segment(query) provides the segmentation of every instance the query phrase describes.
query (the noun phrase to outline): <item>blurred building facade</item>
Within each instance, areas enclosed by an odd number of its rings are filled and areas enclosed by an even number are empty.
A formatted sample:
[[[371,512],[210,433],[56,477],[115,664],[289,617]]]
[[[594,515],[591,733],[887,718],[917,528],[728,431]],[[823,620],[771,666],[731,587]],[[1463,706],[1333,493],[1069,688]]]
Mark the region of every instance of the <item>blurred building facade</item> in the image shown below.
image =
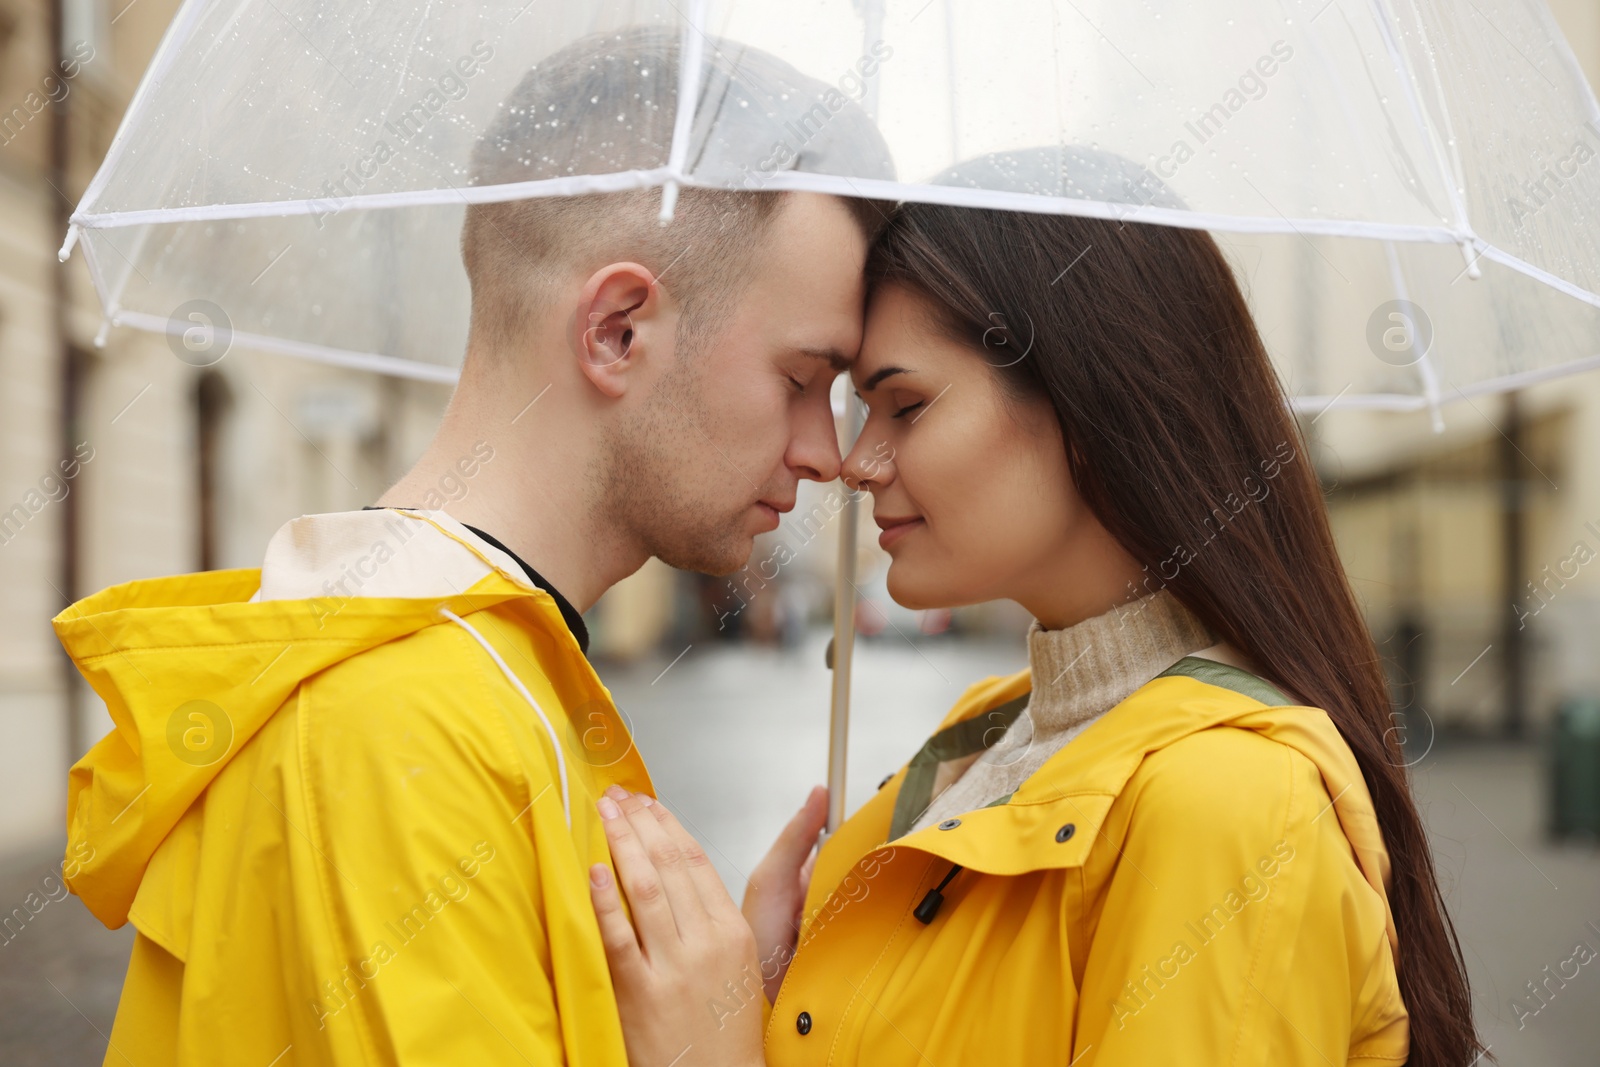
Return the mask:
[[[205,569],[258,565],[268,537],[288,518],[304,513],[353,508],[371,502],[421,449],[449,394],[444,386],[392,380],[235,351],[204,368],[178,357],[163,337],[116,328],[95,343],[104,323],[81,256],[58,264],[64,221],[107,149],[122,114],[177,5],[171,0],[113,3],[100,0],[0,0],[0,576],[10,609],[0,619],[0,719],[9,742],[0,748],[0,850],[59,835],[64,825],[65,768],[111,725],[103,706],[66,663],[47,622],[65,603],[109,585],[137,578]]]
[[[1390,672],[1400,715],[1396,726],[1425,747],[1437,731],[1526,737],[1547,731],[1558,704],[1570,698],[1600,696],[1600,374],[1592,371],[1499,396],[1466,397],[1446,389],[1439,428],[1427,416],[1339,410],[1305,420],[1344,562]],[[1600,83],[1600,6],[1581,0],[1550,0],[1549,6],[1592,87]],[[1302,316],[1308,332],[1331,315],[1366,311],[1323,304]],[[1594,123],[1572,134],[1594,159],[1600,152]],[[1330,283],[1320,290],[1325,300],[1342,289]],[[1574,195],[1557,181],[1552,196]],[[1590,351],[1600,356],[1600,335]]]
[[[256,566],[273,531],[294,515],[360,507],[374,500],[419,455],[449,395],[446,386],[367,375],[238,350],[203,368],[178,357],[166,338],[120,329],[107,331],[80,256],[57,264],[66,219],[107,148],[136,84],[177,6],[174,0],[0,0],[0,581],[8,607],[0,621],[0,852],[60,835],[64,812],[66,767],[111,725],[100,702],[77,681],[47,622],[71,600],[120,581],[199,569]],[[1334,411],[1306,422],[1345,560],[1395,677],[1398,696],[1439,723],[1496,732],[1516,722],[1538,731],[1558,698],[1600,687],[1600,374],[1529,389],[1516,398],[1450,403],[1444,433],[1433,433],[1427,416]],[[778,639],[795,618],[826,616],[834,550],[829,487],[807,486],[784,535],[803,547],[775,580],[760,570],[702,584],[654,563],[607,596],[595,612],[596,654],[624,658],[741,628],[745,636]],[[1584,0],[1553,0],[1552,6],[1592,82],[1600,81],[1600,10]],[[1298,296],[1302,319],[1346,313],[1309,282]],[[994,610],[972,614],[981,623],[1016,628],[1017,618]],[[874,567],[871,522],[863,530],[863,583]]]

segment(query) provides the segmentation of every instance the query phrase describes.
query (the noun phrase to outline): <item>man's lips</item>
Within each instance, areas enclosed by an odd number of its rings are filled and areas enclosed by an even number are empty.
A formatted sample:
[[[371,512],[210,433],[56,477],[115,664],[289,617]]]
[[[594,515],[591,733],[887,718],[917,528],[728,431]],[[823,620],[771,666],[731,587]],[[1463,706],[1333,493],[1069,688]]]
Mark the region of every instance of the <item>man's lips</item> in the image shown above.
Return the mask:
[[[795,500],[773,502],[768,500],[759,500],[752,506],[760,512],[770,525],[770,529],[777,529],[781,521],[781,515],[791,510],[795,505]]]

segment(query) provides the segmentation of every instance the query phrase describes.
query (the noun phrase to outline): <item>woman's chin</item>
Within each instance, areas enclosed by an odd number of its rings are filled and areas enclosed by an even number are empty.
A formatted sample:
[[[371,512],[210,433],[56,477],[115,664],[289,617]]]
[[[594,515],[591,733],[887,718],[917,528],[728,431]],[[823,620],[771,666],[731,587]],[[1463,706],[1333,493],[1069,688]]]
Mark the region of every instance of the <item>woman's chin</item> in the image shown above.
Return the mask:
[[[886,577],[887,592],[895,603],[908,610],[917,611],[955,606],[954,591],[946,589],[929,575],[922,574],[900,562],[892,562]]]

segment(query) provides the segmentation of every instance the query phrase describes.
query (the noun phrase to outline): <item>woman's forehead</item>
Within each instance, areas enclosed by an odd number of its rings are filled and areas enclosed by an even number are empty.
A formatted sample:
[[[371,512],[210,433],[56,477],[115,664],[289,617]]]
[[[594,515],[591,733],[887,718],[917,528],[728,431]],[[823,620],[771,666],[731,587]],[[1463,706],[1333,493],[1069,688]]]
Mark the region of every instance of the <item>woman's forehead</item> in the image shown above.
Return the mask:
[[[969,348],[953,338],[941,327],[938,310],[926,296],[899,287],[885,286],[874,293],[868,306],[862,349],[851,371],[852,379],[860,390],[886,369],[892,367],[907,375],[958,374],[973,354]]]
[[[920,349],[930,332],[922,298],[895,287],[886,287],[875,292],[868,305],[862,347],[852,369],[852,378],[860,385],[890,363],[902,363],[907,355]]]

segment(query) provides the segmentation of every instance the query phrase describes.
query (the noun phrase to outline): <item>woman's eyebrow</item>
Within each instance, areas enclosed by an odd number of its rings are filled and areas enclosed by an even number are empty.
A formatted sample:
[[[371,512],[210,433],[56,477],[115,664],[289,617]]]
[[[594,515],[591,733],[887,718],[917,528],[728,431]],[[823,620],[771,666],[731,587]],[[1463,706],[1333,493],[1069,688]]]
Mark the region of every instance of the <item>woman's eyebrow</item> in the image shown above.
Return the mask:
[[[872,391],[881,381],[898,374],[909,373],[905,368],[892,366],[883,368],[875,372],[864,381],[858,392],[863,393]]]

